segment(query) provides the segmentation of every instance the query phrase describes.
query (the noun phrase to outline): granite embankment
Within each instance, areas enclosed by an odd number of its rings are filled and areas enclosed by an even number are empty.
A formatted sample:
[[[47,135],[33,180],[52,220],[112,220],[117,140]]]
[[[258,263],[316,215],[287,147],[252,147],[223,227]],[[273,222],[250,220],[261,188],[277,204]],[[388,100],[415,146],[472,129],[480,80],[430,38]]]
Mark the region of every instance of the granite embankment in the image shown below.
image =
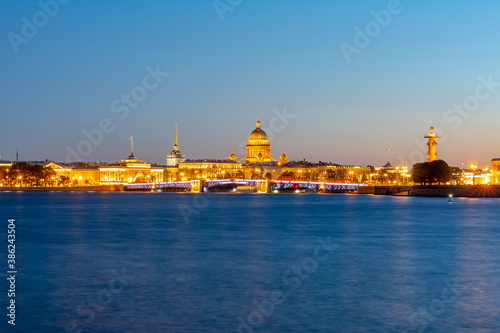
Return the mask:
[[[101,186],[85,186],[63,187],[0,187],[0,191],[47,191],[54,192],[52,191],[63,192],[88,192],[97,191],[101,192],[118,191],[124,191],[123,185],[103,185]]]
[[[363,194],[387,195],[400,196],[438,197],[447,197],[451,195],[454,197],[500,197],[500,185],[431,185],[417,185],[413,186],[370,186],[360,187],[358,193]]]

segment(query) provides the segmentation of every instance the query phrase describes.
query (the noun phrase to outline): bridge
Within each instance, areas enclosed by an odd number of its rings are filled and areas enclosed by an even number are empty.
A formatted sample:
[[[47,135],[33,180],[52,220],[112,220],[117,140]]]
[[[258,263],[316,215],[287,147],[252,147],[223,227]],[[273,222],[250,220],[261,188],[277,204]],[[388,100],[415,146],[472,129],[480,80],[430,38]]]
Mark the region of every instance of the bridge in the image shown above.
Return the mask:
[[[236,188],[239,186],[250,186],[255,187],[256,191],[259,192],[268,193],[267,180],[243,179],[219,179],[217,180],[211,180],[205,181],[201,180],[185,181],[150,183],[146,183],[124,184],[124,189],[127,191],[153,191],[157,190],[160,191],[194,192],[215,191],[221,191]]]
[[[274,181],[250,179],[220,179],[216,180],[209,180],[205,181],[201,180],[184,181],[153,183],[146,183],[124,184],[125,191],[165,191],[188,192],[221,191],[226,191],[234,189],[240,186],[251,186],[255,188],[257,193],[280,192],[300,192],[304,191],[334,193],[345,193],[357,191],[360,186],[365,186],[365,184],[347,183],[314,182],[300,181]]]
[[[127,191],[149,191],[153,190],[174,191],[191,191],[192,185],[190,181],[180,181],[178,182],[172,182],[150,183],[143,183],[125,184],[123,188]]]
[[[302,190],[319,192],[336,193],[344,193],[353,192],[358,190],[359,186],[364,186],[364,184],[348,183],[340,183],[318,182],[296,181],[274,181],[271,185],[272,190],[277,192],[292,191],[302,191]]]
[[[269,192],[268,182],[267,180],[245,179],[223,179],[221,180],[210,180],[205,182],[205,189],[209,191],[225,191],[235,189],[240,186],[250,186],[255,188],[256,192],[261,193],[265,193]]]

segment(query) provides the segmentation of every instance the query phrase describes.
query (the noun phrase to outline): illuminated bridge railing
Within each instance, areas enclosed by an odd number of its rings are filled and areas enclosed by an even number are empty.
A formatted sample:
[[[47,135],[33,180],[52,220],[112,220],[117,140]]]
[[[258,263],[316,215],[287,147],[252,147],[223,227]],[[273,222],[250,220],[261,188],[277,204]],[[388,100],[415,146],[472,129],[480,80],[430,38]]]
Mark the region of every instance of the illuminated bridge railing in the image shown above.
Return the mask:
[[[148,190],[152,189],[152,183],[137,183],[135,184],[125,184],[124,186],[125,190]]]
[[[191,182],[189,181],[181,181],[179,182],[169,182],[157,183],[156,185],[156,189],[161,189],[176,188],[180,188],[191,189]]]
[[[320,182],[316,182],[296,181],[275,181],[274,184],[273,188],[277,190],[298,189],[315,189],[319,190],[320,188]]]
[[[323,188],[327,192],[349,192],[358,190],[358,186],[365,186],[365,184],[349,183],[326,183],[318,182],[296,181],[275,181],[273,187],[273,188],[277,190],[300,189],[308,189],[319,190]]]
[[[160,189],[179,188],[190,189],[191,187],[191,182],[187,181],[182,181],[178,182],[173,182],[151,183],[147,183],[125,184],[124,186],[125,190],[143,190]]]
[[[360,186],[364,186],[367,184],[347,183],[326,183],[318,182],[296,181],[274,181],[272,184],[272,188],[277,190],[300,189],[312,189],[318,191],[322,189],[326,192],[349,192],[356,191]],[[193,184],[189,181],[179,181],[177,182],[147,183],[125,184],[124,185],[125,190],[133,190],[170,189],[180,189],[191,190]],[[210,180],[205,182],[204,187],[209,188],[216,186],[227,185],[240,186],[244,185],[258,187],[258,181],[250,179],[222,179],[218,180]]]
[[[325,183],[324,187],[325,191],[326,192],[333,191],[331,192],[346,191],[356,191],[360,185],[362,186],[362,184],[357,184],[341,183]]]
[[[238,179],[222,179],[218,180],[212,180],[206,181],[205,187],[209,188],[211,187],[223,185],[235,185],[240,186],[247,185],[257,187],[257,182],[256,180]]]

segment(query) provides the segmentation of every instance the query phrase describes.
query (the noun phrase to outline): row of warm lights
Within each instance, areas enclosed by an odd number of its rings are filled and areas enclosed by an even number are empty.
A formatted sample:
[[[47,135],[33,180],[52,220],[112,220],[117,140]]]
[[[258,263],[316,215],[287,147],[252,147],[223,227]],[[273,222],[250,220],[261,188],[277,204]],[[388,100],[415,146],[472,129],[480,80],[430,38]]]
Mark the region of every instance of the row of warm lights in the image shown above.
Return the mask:
[[[475,170],[479,169],[477,168],[479,167],[475,164],[471,164],[470,167],[470,169]],[[485,167],[480,170],[482,170],[487,171],[485,172],[489,171],[489,167]]]

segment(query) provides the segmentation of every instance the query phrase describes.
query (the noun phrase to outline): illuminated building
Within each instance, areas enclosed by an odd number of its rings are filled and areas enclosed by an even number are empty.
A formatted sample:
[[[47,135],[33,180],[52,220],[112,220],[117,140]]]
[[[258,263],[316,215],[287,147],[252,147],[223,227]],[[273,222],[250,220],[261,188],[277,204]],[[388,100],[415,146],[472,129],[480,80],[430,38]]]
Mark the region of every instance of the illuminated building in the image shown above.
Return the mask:
[[[270,155],[271,147],[266,133],[261,128],[261,123],[259,118],[256,123],[256,127],[250,134],[246,147],[246,158],[245,163],[255,163],[259,164],[264,163],[269,163],[273,160]]]
[[[340,165],[326,162],[313,163],[305,161],[292,161],[284,165],[281,169],[281,174],[279,179],[284,180],[324,181],[327,182],[357,182],[355,183],[367,182],[370,178],[371,169],[369,167],[353,166]]]
[[[12,166],[12,162],[11,162],[0,160],[0,186],[5,186],[3,185],[7,183],[7,173]]]
[[[12,162],[2,161],[0,161],[0,168],[5,167],[9,168],[10,167],[12,166]]]
[[[54,180],[56,185],[61,184],[70,184],[72,178],[76,180],[77,175],[73,174],[73,168],[77,166],[73,164],[64,163],[60,163],[48,162],[43,166],[48,168],[52,168],[56,175]]]
[[[263,164],[244,164],[243,167],[244,179],[264,179],[273,180],[278,179],[282,172],[282,167],[274,162]]]
[[[436,139],[441,137],[438,136],[440,135],[435,134],[434,131],[434,127],[430,127],[430,132],[424,138],[428,139],[428,144],[427,142],[428,150],[427,154],[428,162],[436,161],[437,157],[437,152],[436,148],[437,144]]]
[[[163,182],[163,174],[164,168],[160,167],[152,167],[151,164],[135,158],[136,157],[132,154],[126,159],[121,161],[120,163],[102,166],[99,167],[99,180],[102,185],[109,184],[125,183],[148,182]]]
[[[177,124],[176,122],[175,129],[174,140],[174,144],[173,149],[169,155],[167,155],[166,160],[167,166],[176,166],[180,163],[185,161],[185,156],[180,153],[178,142],[178,129]]]
[[[493,166],[491,170],[488,168],[479,169],[477,164],[471,164],[468,169],[463,169],[461,173],[461,180],[463,184],[468,185],[478,185],[493,184],[495,183],[493,174],[494,175],[495,171],[494,170],[495,166],[494,159],[492,162]]]
[[[100,185],[99,167],[96,165],[91,165],[87,163],[77,163],[73,164],[48,162],[43,165],[47,168],[52,168],[56,175],[52,179],[51,186],[60,186],[64,185],[81,186],[87,186]]]
[[[491,183],[494,184],[500,184],[500,158],[494,158],[496,159],[492,159],[491,164],[492,164],[491,171]]]
[[[243,178],[242,164],[232,160],[219,160],[204,159],[200,160],[186,160],[183,162],[179,163],[178,168],[166,168],[168,175],[167,177],[171,179],[171,181],[180,180],[212,179]]]
[[[71,176],[71,180],[73,185],[84,186],[89,186],[100,185],[100,171],[98,166],[94,165],[81,165],[72,169]]]
[[[370,175],[370,183],[377,185],[408,185],[412,183],[412,174],[408,170],[408,166],[392,166],[389,162],[382,167],[374,167]]]
[[[90,165],[86,163],[69,164],[65,163],[58,163],[50,162],[45,164],[44,167],[52,168],[56,174],[52,185],[65,186],[86,186],[115,184],[141,182],[163,182],[164,167],[152,167],[150,163],[146,163],[142,160],[137,159],[131,154],[127,159],[123,160],[119,163],[102,165]]]

